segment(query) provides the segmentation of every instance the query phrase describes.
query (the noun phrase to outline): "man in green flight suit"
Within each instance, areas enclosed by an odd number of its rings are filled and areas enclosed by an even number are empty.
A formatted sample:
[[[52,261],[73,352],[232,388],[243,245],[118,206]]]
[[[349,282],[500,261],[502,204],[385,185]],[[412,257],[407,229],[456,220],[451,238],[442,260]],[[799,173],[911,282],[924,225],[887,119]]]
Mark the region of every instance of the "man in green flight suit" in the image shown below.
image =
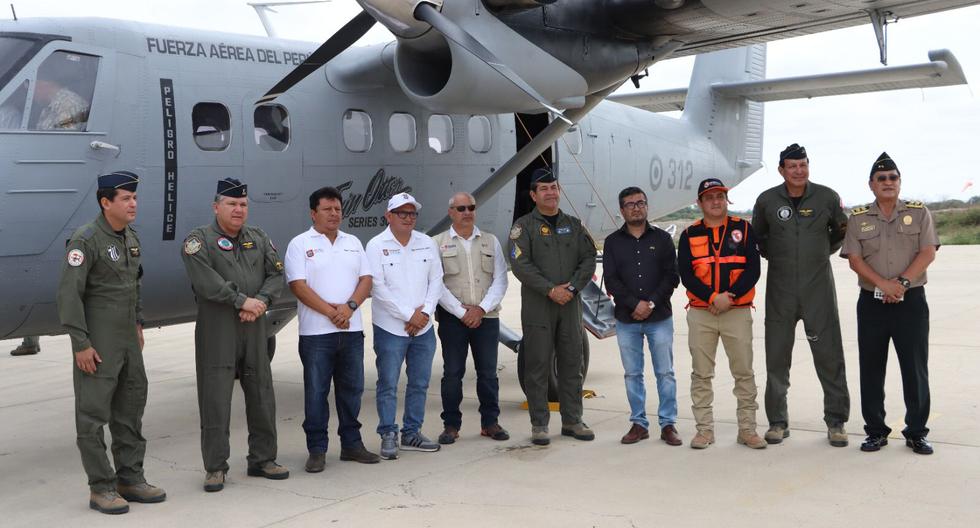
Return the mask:
[[[142,325],[140,244],[135,232],[129,225],[135,220],[137,207],[136,192],[139,177],[126,170],[99,177],[96,196],[103,212],[93,221],[79,228],[68,241],[57,298],[59,317],[70,337],[75,363],[73,371],[77,443],[90,486],[90,508],[110,515],[129,512],[129,502],[155,503],[166,500],[165,491],[146,483],[143,469],[146,441],[141,432],[143,415],[147,396],[147,382],[142,355],[143,342]],[[103,428],[107,424],[110,430],[115,471],[108,460]]]
[[[248,214],[247,186],[236,179],[227,178],[218,182],[214,204],[215,222],[196,228],[184,240],[182,256],[198,305],[195,333],[196,364],[203,462],[207,473],[204,486],[206,492],[222,491],[228,469],[230,408],[236,369],[239,373],[245,399],[249,449],[246,474],[278,480],[288,478],[290,471],[276,463],[277,441],[275,418],[275,400],[269,356],[267,352],[268,336],[267,319],[263,316],[268,307],[281,293],[283,286],[283,265],[268,235],[260,229],[245,225]]]
[[[550,441],[548,429],[550,414],[548,403],[548,389],[553,352],[557,359],[560,412],[562,416],[562,434],[581,440],[594,440],[595,434],[582,420],[583,357],[586,337],[582,325],[582,307],[579,292],[591,281],[596,265],[596,247],[578,218],[566,214],[559,209],[560,191],[558,183],[549,169],[538,169],[532,174],[530,196],[537,206],[532,212],[516,220],[510,233],[510,261],[514,275],[521,282],[524,371],[524,383],[532,429],[532,442],[537,445],[548,445]]]
[[[839,195],[830,188],[809,181],[809,162],[805,148],[793,143],[780,154],[779,172],[785,183],[762,192],[755,204],[751,222],[758,241],[761,255],[769,261],[766,288],[765,321],[765,343],[767,374],[765,405],[770,427],[764,437],[769,444],[778,444],[789,435],[787,404],[790,370],[797,323],[802,318],[818,378],[824,391],[824,420],[828,428],[828,442],[835,447],[845,447],[849,441],[843,426],[848,419],[850,407],[835,287],[828,257],[842,247],[847,221]]]

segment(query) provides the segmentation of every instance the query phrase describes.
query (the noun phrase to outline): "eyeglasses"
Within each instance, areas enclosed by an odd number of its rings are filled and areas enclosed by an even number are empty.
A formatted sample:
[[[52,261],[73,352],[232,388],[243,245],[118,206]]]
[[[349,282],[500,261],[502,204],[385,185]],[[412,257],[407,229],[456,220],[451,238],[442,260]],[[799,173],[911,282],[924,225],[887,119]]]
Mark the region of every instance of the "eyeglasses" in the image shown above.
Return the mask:
[[[894,181],[895,181],[899,180],[900,176],[895,174],[891,174],[889,175],[880,175],[876,177],[877,182]]]
[[[640,200],[635,202],[627,202],[623,203],[623,208],[629,210],[640,208],[641,209],[647,207],[647,202],[644,200]]]
[[[455,206],[452,208],[461,213],[465,211],[473,212],[476,209],[476,205],[458,205],[460,206]]]
[[[413,219],[413,220],[417,218],[419,213],[415,211],[392,211],[390,212],[399,218],[403,220],[408,219]]]

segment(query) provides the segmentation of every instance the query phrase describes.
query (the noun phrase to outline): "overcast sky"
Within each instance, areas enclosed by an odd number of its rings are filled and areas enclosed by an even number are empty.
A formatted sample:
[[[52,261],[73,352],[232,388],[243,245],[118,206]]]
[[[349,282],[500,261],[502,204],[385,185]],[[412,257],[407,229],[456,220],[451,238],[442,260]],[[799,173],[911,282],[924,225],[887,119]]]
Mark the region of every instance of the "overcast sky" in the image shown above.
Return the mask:
[[[782,181],[776,171],[779,150],[796,141],[807,147],[811,160],[811,179],[836,188],[848,205],[866,202],[872,198],[867,187],[868,169],[881,151],[886,149],[902,170],[904,198],[928,200],[969,197],[980,192],[980,177],[976,177],[978,163],[970,155],[980,147],[980,103],[969,86],[844,96],[766,104],[764,161],[766,166],[731,192],[735,209],[749,209],[759,192]],[[241,0],[28,0],[13,0],[19,17],[99,16],[238,33],[265,34],[255,12]],[[891,65],[925,62],[930,49],[948,48],[958,57],[970,81],[980,82],[980,47],[975,32],[980,26],[980,6],[904,20],[889,27],[889,60]],[[878,51],[871,26],[861,27],[775,42],[769,45],[768,77],[778,77],[878,67]],[[360,9],[353,0],[335,0],[328,4],[280,8],[280,12],[271,16],[281,37],[322,42]],[[693,60],[685,58],[658,64],[641,86],[643,90],[686,86]],[[386,41],[393,37],[379,24],[363,38],[362,43]],[[976,184],[964,192],[962,187],[972,181]],[[5,5],[0,17],[10,18]]]

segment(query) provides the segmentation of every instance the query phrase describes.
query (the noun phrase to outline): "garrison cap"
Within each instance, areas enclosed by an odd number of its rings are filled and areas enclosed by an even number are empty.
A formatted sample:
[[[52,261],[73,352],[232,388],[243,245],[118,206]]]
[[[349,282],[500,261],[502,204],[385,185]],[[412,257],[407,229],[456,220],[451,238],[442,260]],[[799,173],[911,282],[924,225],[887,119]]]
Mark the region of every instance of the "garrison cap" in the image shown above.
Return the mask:
[[[538,183],[549,183],[557,181],[553,173],[550,169],[546,168],[539,168],[532,172],[530,183],[532,187],[533,186]]]
[[[415,206],[417,212],[422,206],[412,195],[402,192],[404,193],[399,193],[391,197],[388,202],[386,211],[391,211],[407,204],[411,204]]]
[[[118,171],[103,175],[98,177],[98,189],[120,189],[132,192],[136,191],[139,180],[137,175],[128,171]]]
[[[779,159],[780,164],[781,166],[786,159],[800,160],[808,158],[806,150],[804,147],[796,143],[794,143],[783,150],[780,154]]]
[[[238,198],[247,197],[247,185],[236,179],[230,177],[217,181],[217,186],[216,195]]]
[[[721,191],[728,192],[729,188],[722,183],[718,178],[708,178],[701,181],[698,187],[698,198],[700,199],[701,195],[707,192],[714,191]]]
[[[894,170],[900,173],[896,164],[886,152],[882,152],[873,165],[871,171],[870,176],[873,177],[874,173],[881,171],[889,171]]]

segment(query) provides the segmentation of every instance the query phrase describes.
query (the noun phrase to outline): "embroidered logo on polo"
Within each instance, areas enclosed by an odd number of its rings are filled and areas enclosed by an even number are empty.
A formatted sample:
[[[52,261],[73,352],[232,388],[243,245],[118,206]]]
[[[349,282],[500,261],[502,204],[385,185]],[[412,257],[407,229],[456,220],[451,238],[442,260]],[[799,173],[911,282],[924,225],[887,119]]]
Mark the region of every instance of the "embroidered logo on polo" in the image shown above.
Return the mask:
[[[226,251],[230,251],[234,249],[234,244],[228,239],[224,237],[220,237],[217,241],[217,245],[221,250]]]
[[[106,251],[109,258],[114,262],[118,261],[120,257],[119,252],[115,245],[109,245]]]
[[[309,258],[313,258],[315,254],[313,249],[310,249],[306,251],[306,256]]]
[[[787,221],[793,217],[793,209],[789,206],[781,206],[777,211],[777,217],[782,221]]]

